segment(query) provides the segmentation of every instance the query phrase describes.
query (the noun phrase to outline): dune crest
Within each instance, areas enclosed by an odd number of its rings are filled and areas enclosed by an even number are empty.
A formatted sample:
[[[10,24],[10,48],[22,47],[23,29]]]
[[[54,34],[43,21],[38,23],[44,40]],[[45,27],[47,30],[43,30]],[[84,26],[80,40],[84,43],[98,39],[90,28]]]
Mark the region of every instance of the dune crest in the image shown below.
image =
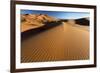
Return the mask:
[[[31,29],[38,28],[41,27],[47,24],[46,23],[49,23],[52,22],[56,24],[56,23],[63,23],[64,21],[65,23],[67,22],[67,23],[72,25],[74,24],[75,25],[75,24],[78,24],[78,25],[84,25],[84,28],[86,26],[86,27],[89,26],[89,18],[87,17],[86,18],[80,18],[80,19],[57,19],[58,18],[53,17],[46,14],[21,14],[21,32],[24,32]],[[88,30],[87,28],[86,29]],[[76,26],[77,26],[77,25]],[[82,26],[83,27],[83,26]]]
[[[29,29],[37,28],[42,26],[46,24],[43,23],[48,22],[57,21],[57,19],[53,17],[49,16],[45,14],[22,14],[21,17],[21,32],[27,31]]]

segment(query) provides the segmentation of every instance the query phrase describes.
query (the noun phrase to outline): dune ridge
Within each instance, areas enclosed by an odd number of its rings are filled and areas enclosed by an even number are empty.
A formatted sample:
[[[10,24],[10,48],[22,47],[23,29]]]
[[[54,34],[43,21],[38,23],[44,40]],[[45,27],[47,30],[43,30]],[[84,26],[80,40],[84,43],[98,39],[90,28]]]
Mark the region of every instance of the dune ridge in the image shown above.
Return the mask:
[[[24,32],[28,30],[41,27],[45,25],[47,25],[45,24],[51,22],[55,23],[53,22],[57,23],[58,21],[58,23],[67,22],[71,24],[76,24],[80,25],[89,26],[89,18],[88,17],[84,18],[76,19],[58,19],[54,17],[44,14],[21,14],[21,32]]]

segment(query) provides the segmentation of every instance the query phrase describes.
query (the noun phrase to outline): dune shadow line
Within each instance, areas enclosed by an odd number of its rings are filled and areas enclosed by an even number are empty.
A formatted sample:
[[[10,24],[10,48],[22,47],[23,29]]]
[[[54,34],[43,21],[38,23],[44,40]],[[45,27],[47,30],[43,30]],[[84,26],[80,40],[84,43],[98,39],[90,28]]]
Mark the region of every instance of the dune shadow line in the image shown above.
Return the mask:
[[[21,40],[24,40],[32,36],[33,37],[39,34],[40,33],[41,33],[55,27],[61,25],[63,23],[60,21],[54,21],[52,22],[46,22],[44,26],[37,28],[26,31],[21,33]]]

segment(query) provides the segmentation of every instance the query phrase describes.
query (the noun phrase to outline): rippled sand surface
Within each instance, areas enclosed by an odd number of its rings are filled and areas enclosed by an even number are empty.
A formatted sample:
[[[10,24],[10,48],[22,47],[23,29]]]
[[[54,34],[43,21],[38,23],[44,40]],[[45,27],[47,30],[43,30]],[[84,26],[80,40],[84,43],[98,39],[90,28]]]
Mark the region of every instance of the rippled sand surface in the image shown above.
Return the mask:
[[[26,39],[22,41],[21,46],[21,62],[36,62],[53,61],[59,61],[76,60],[82,60],[89,59],[89,27],[87,26],[81,26],[76,24],[62,23],[62,24],[51,29],[45,31],[35,36],[31,36],[31,37]]]

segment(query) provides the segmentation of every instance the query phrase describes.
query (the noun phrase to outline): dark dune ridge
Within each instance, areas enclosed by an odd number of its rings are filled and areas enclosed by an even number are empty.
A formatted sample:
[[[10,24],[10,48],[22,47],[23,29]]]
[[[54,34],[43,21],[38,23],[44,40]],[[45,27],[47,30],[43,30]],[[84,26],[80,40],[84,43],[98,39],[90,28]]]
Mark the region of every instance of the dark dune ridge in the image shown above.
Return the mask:
[[[62,19],[61,20],[48,22],[42,23],[46,25],[43,26],[38,28],[31,29],[21,33],[22,40],[24,40],[26,38],[31,36],[32,35],[33,36],[34,34],[34,36],[45,31],[57,26],[61,25],[63,21],[64,22],[68,22],[70,20]],[[82,19],[78,19],[74,20],[76,24],[84,26],[89,26],[89,20],[88,20],[85,18],[80,18]]]
[[[85,26],[89,26],[89,20],[88,20],[85,18],[80,18],[82,19],[77,19],[75,20],[76,24],[82,25]]]
[[[45,25],[41,27],[32,29],[21,33],[21,39],[23,40],[30,37],[31,35],[34,36],[38,35],[38,34],[48,30],[54,27],[61,25],[62,22],[61,21],[55,22],[57,21],[54,21],[50,22],[45,22]]]

